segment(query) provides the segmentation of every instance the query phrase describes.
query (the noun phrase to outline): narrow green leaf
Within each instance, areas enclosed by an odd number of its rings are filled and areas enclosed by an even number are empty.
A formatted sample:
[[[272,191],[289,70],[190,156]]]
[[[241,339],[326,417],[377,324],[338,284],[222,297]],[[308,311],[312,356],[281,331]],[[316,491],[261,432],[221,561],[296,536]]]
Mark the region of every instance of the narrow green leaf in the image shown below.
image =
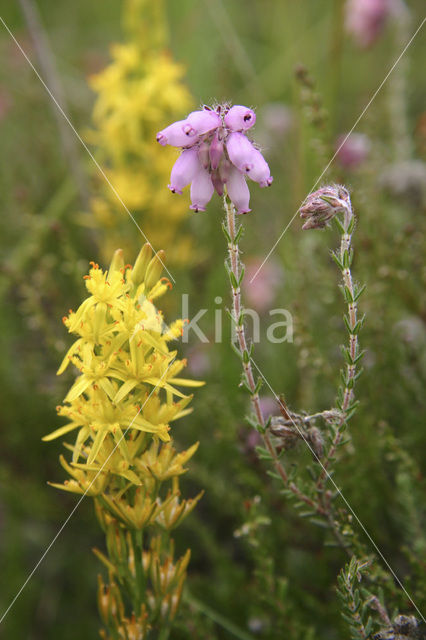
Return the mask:
[[[336,252],[331,252],[331,256],[333,260],[339,268],[341,270],[343,270],[343,265],[339,257]]]
[[[366,287],[366,285],[365,284],[360,287],[361,288],[356,287],[354,294],[354,302],[358,301],[358,300],[364,291]]]
[[[234,271],[229,271],[229,276],[231,284],[234,289],[238,289],[238,283],[235,274],[232,272]]]
[[[244,227],[241,225],[240,225],[235,236],[234,243],[237,244],[241,238],[244,230]]]
[[[232,241],[227,229],[225,223],[222,223],[222,229],[226,239],[227,239],[228,243],[231,243]]]

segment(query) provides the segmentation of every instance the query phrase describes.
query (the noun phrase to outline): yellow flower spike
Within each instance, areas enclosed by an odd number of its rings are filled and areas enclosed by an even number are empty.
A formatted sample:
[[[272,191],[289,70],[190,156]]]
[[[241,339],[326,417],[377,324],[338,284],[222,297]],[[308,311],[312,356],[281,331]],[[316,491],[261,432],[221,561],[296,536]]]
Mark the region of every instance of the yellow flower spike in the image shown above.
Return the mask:
[[[170,286],[163,282],[159,281],[158,280],[155,284],[147,293],[148,296],[150,301],[154,300],[159,297],[160,297],[165,294],[169,288],[170,290]]]
[[[117,520],[112,518],[106,534],[106,543],[109,555],[112,561],[116,564],[117,568],[127,559],[127,548],[125,542],[125,538],[121,529],[118,525]]]
[[[121,251],[115,253],[108,273],[93,263],[85,283],[90,296],[64,321],[69,331],[77,335],[77,339],[67,352],[58,372],[63,372],[70,362],[77,368],[78,375],[57,413],[68,421],[43,439],[51,440],[74,432],[74,444],[65,444],[71,455],[71,463],[61,456],[60,462],[70,478],[62,484],[53,484],[62,490],[94,496],[97,516],[106,538],[107,553],[93,550],[110,574],[109,586],[99,583],[98,600],[102,618],[110,633],[106,638],[142,638],[152,626],[156,633],[162,624],[168,625],[176,613],[190,553],[173,563],[173,542],[167,534],[192,511],[202,494],[191,500],[180,499],[178,477],[186,472],[185,465],[197,449],[198,443],[179,453],[173,447],[169,424],[188,413],[192,395],[182,393],[178,387],[198,387],[201,383],[180,377],[187,360],[178,359],[177,351],[169,348],[168,341],[178,336],[184,326],[182,320],[166,325],[161,312],[148,297],[161,295],[171,288],[168,281],[161,277],[163,253],[153,257],[151,247],[144,246],[133,270],[126,265]],[[126,614],[120,590],[130,599],[132,611],[140,611],[138,616]],[[158,586],[150,585],[149,575]]]
[[[178,228],[186,216],[187,208],[184,202],[157,188],[158,184],[167,184],[174,150],[157,148],[151,141],[166,122],[189,110],[192,102],[188,91],[182,81],[183,67],[175,63],[167,52],[151,48],[156,30],[150,19],[145,17],[137,21],[131,20],[133,28],[128,43],[111,47],[112,60],[108,67],[91,79],[91,85],[98,94],[93,113],[93,119],[96,130],[87,133],[87,140],[98,147],[108,168],[108,177],[123,196],[124,202],[144,229],[154,246],[168,245],[172,247],[173,261],[185,264],[192,260],[194,253],[191,249],[191,239],[187,236],[179,238]],[[95,225],[105,233],[101,248],[109,253],[111,249],[111,240],[115,243],[118,238],[134,250],[134,235],[127,232],[113,196],[102,185],[98,194],[93,198],[91,216],[81,216],[83,224]],[[146,2],[139,12],[152,16],[153,5],[163,25],[160,31],[164,32],[164,8],[160,0]],[[149,37],[142,39],[136,36],[141,24],[149,25]],[[130,11],[125,4],[125,16]],[[164,224],[159,224],[159,213]]]
[[[162,506],[163,507],[157,517],[156,522],[166,530],[170,531],[175,528],[181,523],[183,519],[189,515],[203,495],[205,491],[201,491],[195,498],[186,500],[179,500],[179,495],[171,493],[168,496]]]
[[[141,249],[139,253],[135,262],[134,267],[131,273],[131,280],[133,284],[137,287],[143,282],[148,264],[152,258],[153,251],[151,245],[147,242]]]
[[[66,461],[62,454],[60,457],[60,462],[63,467],[69,474],[72,478],[72,480],[67,480],[62,484],[48,482],[49,485],[62,490],[69,492],[83,495],[84,494],[93,497],[101,494],[105,489],[107,481],[106,475],[103,473],[97,474],[93,472],[85,472],[81,470],[73,469]]]
[[[106,321],[107,307],[106,303],[98,303],[94,309],[93,320],[93,343],[100,343],[102,335],[106,325]]]
[[[106,534],[109,527],[113,519],[107,511],[102,508],[98,500],[94,500],[95,513],[96,517],[104,533]]]
[[[139,473],[145,474],[147,477],[152,476],[159,482],[164,482],[175,476],[181,475],[186,472],[184,466],[196,451],[199,443],[195,444],[187,450],[178,454],[172,445],[164,443],[159,451],[159,444],[154,442],[151,445],[139,459],[135,460],[136,467]]]
[[[129,531],[127,531],[126,534],[126,540],[128,552],[128,567],[130,571],[134,577],[136,575],[135,556],[131,540],[131,536]],[[138,558],[138,562],[141,562],[141,559]]]
[[[154,256],[149,263],[147,267],[145,276],[144,280],[147,289],[152,289],[159,279],[164,268],[165,254],[164,250],[160,250]]]
[[[131,506],[125,498],[117,500],[106,495],[102,496],[106,506],[112,515],[128,528],[140,530],[147,526],[156,519],[159,514],[164,507],[163,505],[151,500],[145,487],[140,487],[136,490],[134,506]]]
[[[109,586],[107,586],[108,602],[108,617],[109,625],[114,624],[115,627],[121,624],[124,617],[124,606],[119,588],[114,580],[112,575],[110,573],[109,578]]]
[[[66,354],[58,370],[57,371],[57,375],[61,375],[66,369],[69,364],[73,358],[79,350],[84,342],[83,338],[79,338],[69,349]]]
[[[108,272],[109,274],[114,271],[121,271],[124,267],[124,263],[123,250],[121,249],[117,249],[114,253]]]
[[[190,560],[190,550],[187,550],[184,556],[174,564],[172,555],[167,556],[165,561],[161,562],[160,558],[157,553],[153,555],[153,560],[150,569],[150,575],[152,582],[154,592],[157,597],[161,599],[170,594],[177,587],[182,580]]]
[[[98,576],[98,606],[101,616],[102,620],[104,624],[108,625],[109,621],[110,601],[110,591],[108,586],[104,584],[102,577],[99,573]]]

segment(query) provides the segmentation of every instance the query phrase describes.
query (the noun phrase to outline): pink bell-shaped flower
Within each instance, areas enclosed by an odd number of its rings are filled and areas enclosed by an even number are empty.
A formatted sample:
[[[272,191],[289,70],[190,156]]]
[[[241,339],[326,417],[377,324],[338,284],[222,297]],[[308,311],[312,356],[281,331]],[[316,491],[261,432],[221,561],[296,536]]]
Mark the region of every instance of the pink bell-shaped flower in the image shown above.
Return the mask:
[[[272,176],[271,176],[269,167],[263,156],[260,151],[254,149],[251,155],[251,166],[247,172],[248,177],[254,181],[259,183],[260,187],[265,187],[270,186],[273,180]]]
[[[217,128],[221,125],[221,121],[220,117],[216,112],[209,110],[202,110],[198,111],[195,111],[189,114],[185,121],[184,127],[184,131],[190,135],[203,135]]]
[[[206,206],[213,196],[214,188],[210,174],[204,167],[200,166],[192,181],[190,193],[191,199],[191,204],[190,208],[195,211],[205,211]]]
[[[236,208],[238,214],[245,214],[251,211],[249,207],[250,193],[244,174],[239,171],[236,167],[232,167],[229,173],[226,184],[229,197]]]
[[[246,131],[254,125],[256,121],[256,115],[254,111],[244,106],[240,105],[235,105],[228,111],[224,118],[225,125],[232,131]]]
[[[158,133],[156,137],[157,141],[163,146],[168,144],[177,147],[183,147],[190,146],[196,142],[197,136],[195,133],[188,133],[184,132],[183,128],[186,123],[186,120],[180,120],[170,125]]]
[[[223,154],[224,145],[222,140],[217,130],[215,133],[209,149],[209,154],[210,164],[213,171],[218,168],[221,159]]]
[[[183,150],[181,154],[176,161],[171,172],[170,184],[168,186],[172,193],[177,193],[182,194],[182,189],[192,182],[201,165],[199,160],[197,148],[194,147],[189,149]]]
[[[242,172],[248,172],[253,166],[253,157],[255,150],[254,146],[246,137],[242,132],[234,132],[229,134],[226,143],[226,147],[230,161]]]

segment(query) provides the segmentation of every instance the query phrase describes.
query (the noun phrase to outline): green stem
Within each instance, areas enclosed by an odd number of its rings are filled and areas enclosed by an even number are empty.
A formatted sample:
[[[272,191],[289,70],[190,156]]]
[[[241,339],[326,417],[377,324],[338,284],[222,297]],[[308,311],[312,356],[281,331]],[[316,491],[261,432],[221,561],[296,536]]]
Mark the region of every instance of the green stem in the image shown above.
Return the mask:
[[[232,622],[207,605],[203,603],[188,593],[186,593],[185,598],[187,603],[197,609],[230,634],[239,640],[254,640],[252,636],[238,627]]]
[[[316,484],[320,499],[324,497],[324,486],[330,464],[342,439],[344,427],[348,420],[348,415],[354,400],[354,387],[357,374],[357,360],[359,353],[358,333],[359,329],[358,322],[357,294],[354,284],[351,271],[352,253],[351,243],[352,239],[352,231],[354,224],[354,215],[350,202],[344,214],[343,224],[339,224],[342,229],[340,247],[338,257],[342,266],[341,270],[343,285],[347,302],[347,329],[349,334],[347,352],[348,357],[345,367],[344,385],[341,398],[338,402],[341,415],[334,425],[335,433],[329,448]]]
[[[133,604],[134,608],[134,612],[137,617],[144,599],[145,586],[145,579],[142,562],[142,532],[140,531],[131,530],[130,533],[132,544],[135,568],[135,577],[133,593],[134,593],[134,600]]]
[[[238,348],[243,368],[245,381],[250,393],[250,398],[264,446],[268,452],[277,473],[286,487],[300,500],[322,513],[322,508],[316,504],[298,488],[294,482],[290,482],[284,466],[280,460],[276,450],[270,437],[269,429],[262,413],[258,391],[258,382],[253,372],[251,357],[251,349],[248,348],[244,324],[244,310],[241,299],[241,285],[243,277],[242,266],[239,259],[238,232],[236,225],[234,204],[230,203],[225,193],[223,200],[226,217],[226,235],[228,242],[228,251],[229,261],[228,266],[232,297],[232,317],[235,325]]]

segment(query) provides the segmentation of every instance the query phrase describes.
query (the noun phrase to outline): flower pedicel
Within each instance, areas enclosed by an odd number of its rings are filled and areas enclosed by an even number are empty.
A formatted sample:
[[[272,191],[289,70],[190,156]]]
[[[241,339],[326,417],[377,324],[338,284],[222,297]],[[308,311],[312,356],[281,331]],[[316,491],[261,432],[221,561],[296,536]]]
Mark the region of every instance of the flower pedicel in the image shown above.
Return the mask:
[[[169,145],[182,148],[182,152],[172,168],[169,188],[172,192],[181,194],[184,187],[191,184],[191,210],[204,211],[215,190],[222,197],[225,188],[238,213],[242,214],[250,212],[249,204],[250,194],[246,180],[247,176],[262,187],[270,186],[273,180],[267,163],[261,153],[246,135],[247,131],[255,124],[256,118],[254,111],[244,106],[236,105],[231,108],[227,105],[219,105],[213,109],[206,106],[201,110],[190,113],[186,119],[175,122],[158,133],[157,140],[162,146]]]

